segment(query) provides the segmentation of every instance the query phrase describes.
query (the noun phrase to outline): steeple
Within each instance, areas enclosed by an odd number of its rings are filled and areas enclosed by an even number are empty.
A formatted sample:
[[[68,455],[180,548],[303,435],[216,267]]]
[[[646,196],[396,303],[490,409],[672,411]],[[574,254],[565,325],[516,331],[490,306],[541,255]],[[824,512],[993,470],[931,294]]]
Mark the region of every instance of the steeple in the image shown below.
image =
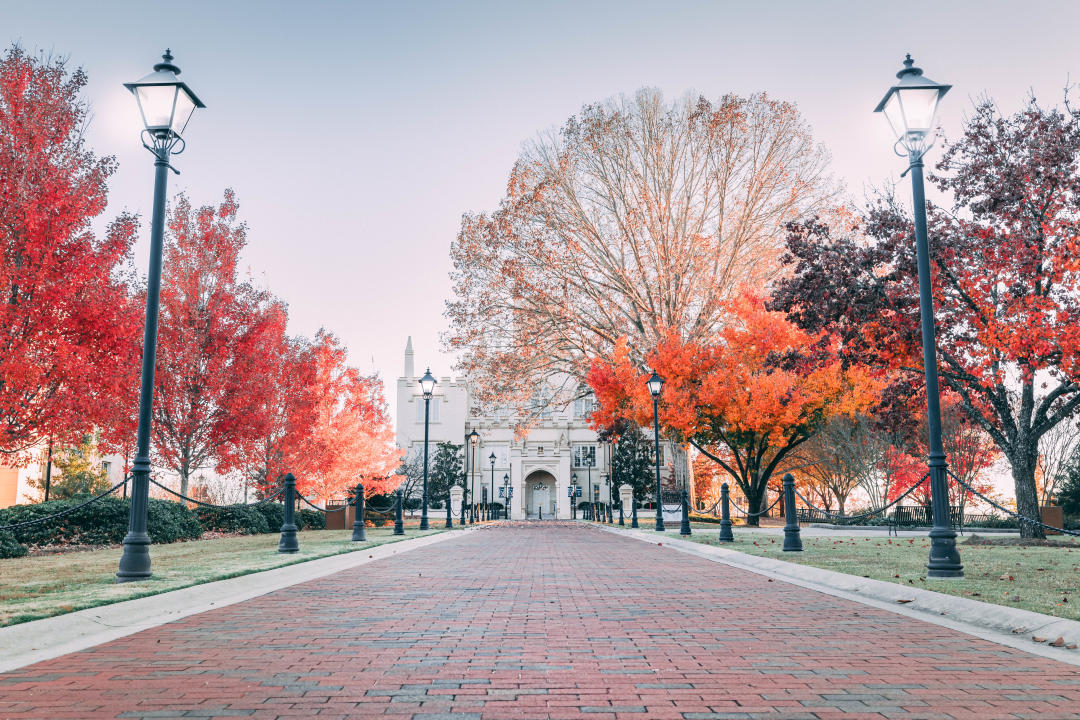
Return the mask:
[[[410,335],[409,335],[404,356],[404,376],[410,378],[415,376],[414,365],[414,353]]]

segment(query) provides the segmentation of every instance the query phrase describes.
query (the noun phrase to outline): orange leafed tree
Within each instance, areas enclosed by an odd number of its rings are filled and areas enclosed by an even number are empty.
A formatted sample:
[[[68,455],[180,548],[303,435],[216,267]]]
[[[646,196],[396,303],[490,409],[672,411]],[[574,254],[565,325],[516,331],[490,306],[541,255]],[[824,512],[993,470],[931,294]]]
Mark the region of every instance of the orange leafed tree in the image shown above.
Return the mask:
[[[670,332],[646,360],[665,380],[659,415],[665,436],[688,440],[721,466],[740,488],[753,510],[763,509],[768,482],[792,452],[810,438],[821,424],[835,415],[860,413],[876,403],[881,385],[860,367],[843,367],[829,338],[807,334],[788,322],[782,313],[767,311],[761,297],[747,291],[728,303],[729,321],[714,342],[685,342]],[[633,362],[627,343],[619,341],[612,361],[595,359],[587,376],[601,406],[592,421],[602,427],[622,415],[643,424],[652,423],[652,400],[645,385],[647,373]]]
[[[346,364],[346,351],[332,335],[321,332],[311,354],[313,405],[304,412],[309,421],[306,433],[290,448],[291,466],[300,492],[326,499],[350,494],[359,482],[364,482],[366,494],[386,493],[396,488],[400,480],[395,474],[402,458],[394,443],[394,434],[386,404],[382,381],[373,376],[365,376]]]

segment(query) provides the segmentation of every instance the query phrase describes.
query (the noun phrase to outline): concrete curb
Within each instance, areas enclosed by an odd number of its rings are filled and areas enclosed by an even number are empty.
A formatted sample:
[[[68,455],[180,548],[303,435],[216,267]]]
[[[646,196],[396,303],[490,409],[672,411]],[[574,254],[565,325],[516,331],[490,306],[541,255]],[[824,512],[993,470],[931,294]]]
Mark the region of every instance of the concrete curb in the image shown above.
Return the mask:
[[[0,673],[81,650],[199,613],[255,598],[273,591],[333,574],[384,558],[462,536],[477,530],[480,526],[450,530],[433,535],[384,544],[219,581],[215,581],[149,596],[0,628]]]
[[[665,547],[684,552],[830,595],[854,601],[905,616],[957,630],[986,640],[1080,667],[1080,652],[1033,642],[1032,637],[1043,637],[1050,643],[1060,636],[1068,643],[1080,643],[1080,622],[945,594],[798,564],[751,555],[728,549],[682,540],[666,535],[662,537],[637,530],[620,530],[607,527],[603,530],[653,544],[661,541]]]

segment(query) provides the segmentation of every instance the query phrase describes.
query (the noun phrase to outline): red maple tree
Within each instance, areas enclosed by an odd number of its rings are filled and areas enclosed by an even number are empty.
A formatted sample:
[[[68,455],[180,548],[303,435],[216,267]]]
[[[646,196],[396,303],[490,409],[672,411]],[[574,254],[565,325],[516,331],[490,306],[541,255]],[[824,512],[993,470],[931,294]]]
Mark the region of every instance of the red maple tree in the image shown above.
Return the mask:
[[[348,366],[346,350],[332,334],[320,332],[309,360],[313,376],[310,384],[312,404],[305,410],[305,425],[300,434],[289,441],[291,468],[301,492],[326,499],[348,495],[360,481],[364,483],[366,494],[386,493],[396,488],[400,480],[394,473],[400,464],[401,454],[396,448],[382,383],[377,377],[361,375],[357,369]]]
[[[107,180],[117,168],[113,157],[97,158],[85,145],[83,133],[88,117],[86,104],[78,96],[88,80],[81,69],[70,73],[63,60],[34,58],[15,46],[0,61],[0,336],[0,454],[19,454],[45,438],[70,443],[105,420],[123,399],[137,361],[138,312],[116,270],[129,256],[135,233],[135,219],[125,214],[110,224],[103,238],[95,238],[89,224],[106,209]]]
[[[181,195],[170,209],[167,226],[155,384],[153,437],[156,463],[179,474],[181,492],[186,494],[192,473],[201,468],[213,467],[222,472],[233,470],[240,454],[250,454],[271,421],[268,414],[273,404],[267,399],[274,386],[268,380],[272,360],[285,351],[286,309],[273,296],[238,277],[237,263],[245,243],[246,227],[237,221],[238,206],[232,192],[227,190],[221,205],[193,208],[187,198]]]

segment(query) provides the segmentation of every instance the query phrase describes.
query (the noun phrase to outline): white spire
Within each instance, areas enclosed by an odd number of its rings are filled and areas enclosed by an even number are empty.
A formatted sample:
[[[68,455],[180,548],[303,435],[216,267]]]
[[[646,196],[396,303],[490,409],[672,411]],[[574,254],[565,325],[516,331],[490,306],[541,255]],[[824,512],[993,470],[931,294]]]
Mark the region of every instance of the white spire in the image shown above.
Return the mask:
[[[411,338],[409,335],[407,342],[404,358],[404,376],[410,378],[415,376],[414,365],[414,353]]]

